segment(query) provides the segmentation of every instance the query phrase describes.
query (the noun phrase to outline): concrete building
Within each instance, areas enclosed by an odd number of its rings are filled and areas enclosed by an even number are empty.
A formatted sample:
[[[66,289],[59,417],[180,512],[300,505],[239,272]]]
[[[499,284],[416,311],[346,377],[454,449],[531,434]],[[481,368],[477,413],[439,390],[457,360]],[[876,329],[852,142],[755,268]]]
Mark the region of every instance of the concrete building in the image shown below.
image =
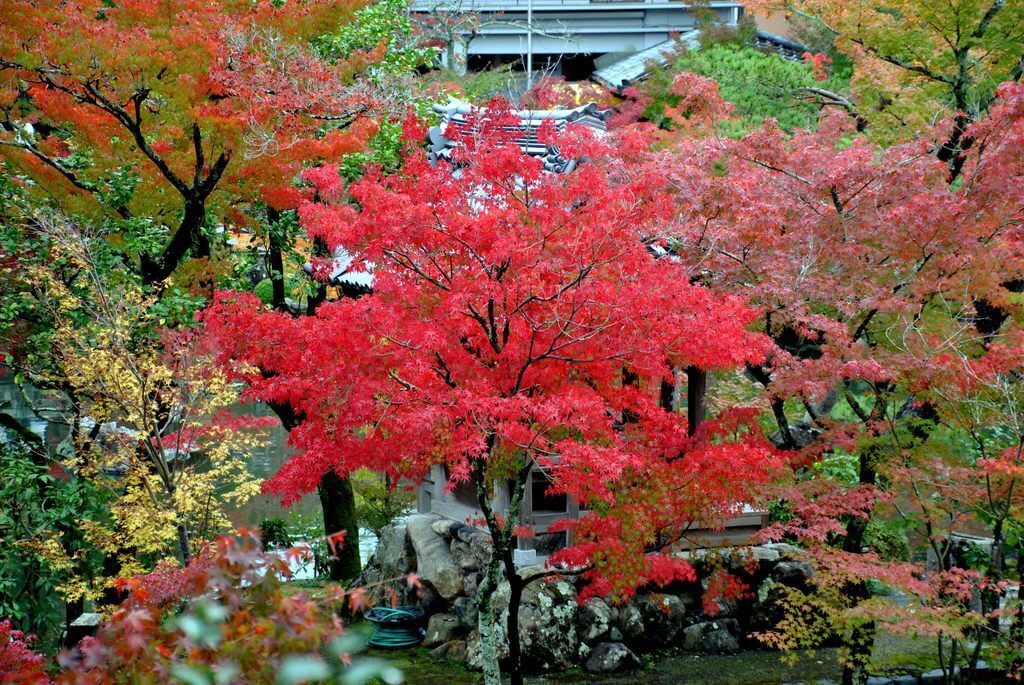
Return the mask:
[[[534,69],[565,76],[569,80],[586,78],[597,68],[666,42],[675,36],[693,31],[697,20],[694,10],[685,4],[668,0],[415,0],[411,8],[414,13],[447,17],[472,16],[474,20],[461,23],[453,32],[461,36],[460,56],[471,70],[511,63],[525,64],[527,53],[532,51]],[[711,0],[708,6],[721,24],[734,25],[742,15],[742,4],[729,0]]]

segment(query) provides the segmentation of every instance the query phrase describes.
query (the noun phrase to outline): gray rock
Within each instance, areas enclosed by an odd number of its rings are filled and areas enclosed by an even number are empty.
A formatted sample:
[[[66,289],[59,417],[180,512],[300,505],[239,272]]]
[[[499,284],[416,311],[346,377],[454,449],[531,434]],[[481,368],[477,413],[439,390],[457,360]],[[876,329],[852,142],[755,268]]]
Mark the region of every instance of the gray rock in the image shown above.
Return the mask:
[[[735,619],[728,618],[694,624],[682,629],[682,645],[684,649],[691,651],[705,651],[709,648],[728,647],[734,644],[738,650],[738,641],[736,637],[739,633],[739,622]],[[731,643],[720,635],[705,643],[705,638],[713,633],[718,633],[723,631],[733,638]],[[711,653],[725,653],[723,652],[707,652]]]
[[[765,564],[775,562],[779,560],[781,555],[780,551],[770,546],[759,545],[735,550],[730,556],[730,567],[734,569],[740,568],[753,561],[761,564]]]
[[[463,577],[464,589],[464,594],[469,597],[475,598],[478,589],[483,577],[482,573],[477,572],[475,573],[468,573]]]
[[[441,645],[430,651],[430,657],[437,661],[464,662],[467,660],[467,649],[465,640],[452,640]]]
[[[706,623],[698,623],[685,628],[683,632],[683,648],[689,651],[696,651],[700,645],[700,641],[704,634]]]
[[[538,581],[531,583],[525,588],[519,613],[519,632],[526,669],[544,671],[565,669],[574,665],[579,652],[580,642],[575,626],[579,607],[574,586],[563,580],[557,580],[552,582]],[[502,604],[495,605],[508,607],[507,584],[503,584],[499,591],[505,590]]]
[[[416,556],[407,536],[407,526],[402,523],[385,527],[381,532],[381,536],[374,557],[383,577],[390,578],[401,576],[416,570]]]
[[[619,628],[613,625],[609,631],[608,636],[610,640],[618,642],[623,640],[624,638]]]
[[[767,543],[758,546],[767,549],[772,549],[779,552],[780,556],[783,558],[795,558],[800,556],[803,552],[801,548],[791,544],[782,542],[776,542],[772,543]]]
[[[739,643],[736,637],[730,631],[724,629],[713,630],[705,634],[702,638],[700,644],[700,652],[707,654],[733,654],[739,651]]]
[[[460,625],[458,617],[452,614],[440,613],[430,617],[423,642],[423,647],[433,647],[445,644],[453,640],[459,631]]]
[[[412,515],[406,521],[406,526],[411,544],[416,553],[417,569],[420,576],[436,584],[437,573],[439,566],[454,564],[448,544],[444,538],[436,533],[432,524],[439,520],[437,516],[428,514]]]
[[[932,670],[922,673],[919,679],[920,685],[942,685],[945,680],[942,668],[937,668]],[[959,667],[954,668],[955,677],[959,676]]]
[[[531,672],[564,670],[576,664],[581,645],[575,626],[579,608],[574,587],[563,579],[551,582],[537,581],[528,584],[523,593],[519,614],[519,635],[522,652],[524,669]],[[503,580],[493,598],[493,608],[501,623],[497,628],[499,639],[499,658],[507,657],[508,645],[502,630],[508,613],[509,585]],[[478,670],[482,667],[479,635],[474,630],[467,642],[469,667]],[[520,569],[524,576],[529,575],[529,569]]]
[[[636,668],[640,666],[640,659],[622,643],[599,643],[585,662],[583,668],[589,673],[613,673]]]
[[[612,610],[603,599],[597,598],[589,601],[581,607],[578,612],[576,624],[580,640],[585,643],[592,643],[606,636],[610,632],[612,621]]]
[[[465,571],[476,571],[480,570],[480,562],[476,555],[473,554],[471,546],[467,543],[455,538],[451,543],[450,550],[453,558],[458,566]]]
[[[475,629],[477,625],[479,613],[476,600],[466,597],[458,597],[452,604],[452,610],[458,618],[461,626],[467,630]]]
[[[786,560],[778,562],[770,573],[770,577],[776,582],[785,585],[796,587],[800,587],[807,586],[814,573],[813,568],[809,562],[801,561]]]
[[[442,564],[437,567],[435,573],[434,584],[441,597],[447,601],[451,601],[460,595],[464,591],[463,572],[459,567],[453,564]]]
[[[435,533],[444,537],[449,538],[455,537],[454,536],[455,531],[460,524],[454,521],[447,519],[440,519],[434,521],[431,526]]]
[[[686,607],[678,596],[670,595],[651,594],[637,597],[632,603],[639,611],[642,622],[643,638],[646,644],[653,646],[666,646],[674,643],[684,627],[686,616]]]
[[[463,640],[454,640],[447,644],[447,661],[453,661],[462,663],[466,663],[468,659],[467,643]]]
[[[643,641],[644,637],[644,628],[643,617],[639,609],[633,602],[619,608],[619,614],[616,625],[622,635],[624,640],[630,643],[635,644]]]
[[[469,543],[476,537],[481,537],[489,539],[487,534],[463,523],[456,523],[455,527],[452,530],[452,534],[461,541]]]

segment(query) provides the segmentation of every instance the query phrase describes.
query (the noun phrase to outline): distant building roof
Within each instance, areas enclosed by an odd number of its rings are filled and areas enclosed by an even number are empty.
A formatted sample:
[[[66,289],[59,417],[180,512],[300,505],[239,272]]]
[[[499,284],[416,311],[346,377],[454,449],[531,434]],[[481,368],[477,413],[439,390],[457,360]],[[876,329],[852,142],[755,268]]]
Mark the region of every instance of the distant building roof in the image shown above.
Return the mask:
[[[543,159],[545,170],[557,173],[565,173],[574,169],[578,161],[562,156],[557,148],[541,142],[537,136],[538,129],[545,122],[552,122],[557,130],[564,131],[569,124],[579,124],[601,132],[607,130],[607,121],[611,114],[609,110],[601,110],[593,103],[571,109],[533,110],[512,110],[512,114],[519,118],[520,123],[512,129],[516,141],[525,154]],[[428,155],[431,162],[451,161],[455,143],[446,134],[451,131],[470,127],[469,114],[483,110],[463,102],[453,101],[446,105],[434,105],[434,111],[441,115],[441,122],[428,131]]]
[[[564,130],[569,123],[584,125],[599,131],[607,130],[606,122],[611,111],[599,109],[594,103],[572,109],[550,110],[513,110],[520,120],[515,139],[525,153],[542,158],[546,170],[562,174],[576,168],[577,161],[560,155],[558,149],[540,142],[537,137],[537,130],[544,121],[552,121],[558,130]],[[342,247],[337,247],[326,265],[327,271],[324,280],[330,285],[339,287],[347,297],[356,297],[373,291],[373,279],[372,266],[358,263],[354,256]],[[453,101],[447,105],[435,105],[434,110],[441,115],[441,122],[428,131],[428,156],[432,163],[445,160],[450,162],[455,143],[444,135],[452,127],[459,128],[470,126],[468,115],[481,109],[464,102]],[[316,269],[311,262],[305,265],[306,272],[312,275]]]
[[[753,43],[754,47],[764,50],[771,50],[777,53],[785,59],[796,61],[801,60],[804,53],[809,51],[808,47],[780,36],[763,31],[758,31]]]
[[[646,77],[651,62],[665,67],[668,58],[681,44],[689,49],[698,47],[699,30],[693,30],[680,35],[677,39],[669,40],[622,58],[595,71],[591,78],[612,91],[619,92]],[[755,48],[778,53],[784,60],[800,60],[808,47],[777,35],[762,31],[758,31],[752,44]]]
[[[681,43],[687,47],[696,47],[699,31],[693,30],[681,35],[678,39],[668,40],[646,49],[625,57],[595,71],[592,78],[600,84],[614,91],[619,91],[644,78],[648,70],[648,64],[653,62],[661,66],[667,65],[667,57],[676,51]]]
[[[342,246],[335,249],[327,266],[329,270],[325,275],[324,281],[330,285],[340,288],[346,297],[356,297],[373,291],[373,281],[372,268],[362,265],[354,269],[356,259]],[[312,262],[307,262],[304,268],[307,274],[314,275],[315,270]]]

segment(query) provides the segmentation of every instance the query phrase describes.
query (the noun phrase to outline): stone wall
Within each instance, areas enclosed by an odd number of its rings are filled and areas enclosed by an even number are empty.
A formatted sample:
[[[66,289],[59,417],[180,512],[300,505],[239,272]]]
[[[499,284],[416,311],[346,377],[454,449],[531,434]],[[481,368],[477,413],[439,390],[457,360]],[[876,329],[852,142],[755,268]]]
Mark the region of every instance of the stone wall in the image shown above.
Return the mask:
[[[610,672],[640,665],[637,653],[670,647],[706,653],[731,653],[745,647],[759,647],[749,635],[772,626],[779,617],[773,601],[778,585],[806,585],[812,572],[808,563],[799,560],[797,548],[782,543],[751,547],[716,550],[693,556],[700,582],[638,593],[629,603],[616,607],[599,598],[581,605],[577,600],[577,580],[571,576],[550,578],[542,567],[523,567],[518,570],[524,578],[538,577],[524,591],[520,613],[520,631],[525,667],[532,671],[556,671],[580,665],[590,672]],[[388,529],[356,584],[369,586],[372,600],[385,604],[396,598],[399,603],[423,605],[429,616],[424,643],[438,659],[466,661],[471,668],[480,668],[475,595],[490,557],[490,536],[471,527],[430,514],[420,514]],[[746,598],[721,602],[715,615],[706,615],[701,601],[711,572],[722,567],[745,580],[752,590]],[[496,593],[495,606],[499,612],[507,612],[509,588],[505,581]],[[418,590],[403,582],[382,582],[416,572],[423,583]]]

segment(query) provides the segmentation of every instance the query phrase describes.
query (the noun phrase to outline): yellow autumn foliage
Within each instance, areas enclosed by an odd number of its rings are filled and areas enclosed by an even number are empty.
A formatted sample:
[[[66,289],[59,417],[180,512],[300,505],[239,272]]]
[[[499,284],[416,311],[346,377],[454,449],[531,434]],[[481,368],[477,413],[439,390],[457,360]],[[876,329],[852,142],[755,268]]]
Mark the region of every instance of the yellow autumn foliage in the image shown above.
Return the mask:
[[[187,560],[204,543],[229,528],[228,510],[239,507],[259,492],[261,481],[248,474],[245,456],[265,443],[264,432],[223,422],[238,400],[238,390],[196,346],[188,327],[168,331],[155,306],[158,299],[121,271],[101,268],[87,230],[62,217],[49,215],[36,218],[51,245],[53,259],[78,270],[74,287],[47,267],[27,275],[54,322],[51,353],[81,421],[74,457],[64,465],[116,492],[108,523],[82,520],[77,523],[92,544],[119,562],[119,577],[142,572],[157,561],[167,559]],[[69,562],[56,542],[38,541],[36,551],[58,567]],[[94,597],[104,583],[63,589],[68,597]]]

